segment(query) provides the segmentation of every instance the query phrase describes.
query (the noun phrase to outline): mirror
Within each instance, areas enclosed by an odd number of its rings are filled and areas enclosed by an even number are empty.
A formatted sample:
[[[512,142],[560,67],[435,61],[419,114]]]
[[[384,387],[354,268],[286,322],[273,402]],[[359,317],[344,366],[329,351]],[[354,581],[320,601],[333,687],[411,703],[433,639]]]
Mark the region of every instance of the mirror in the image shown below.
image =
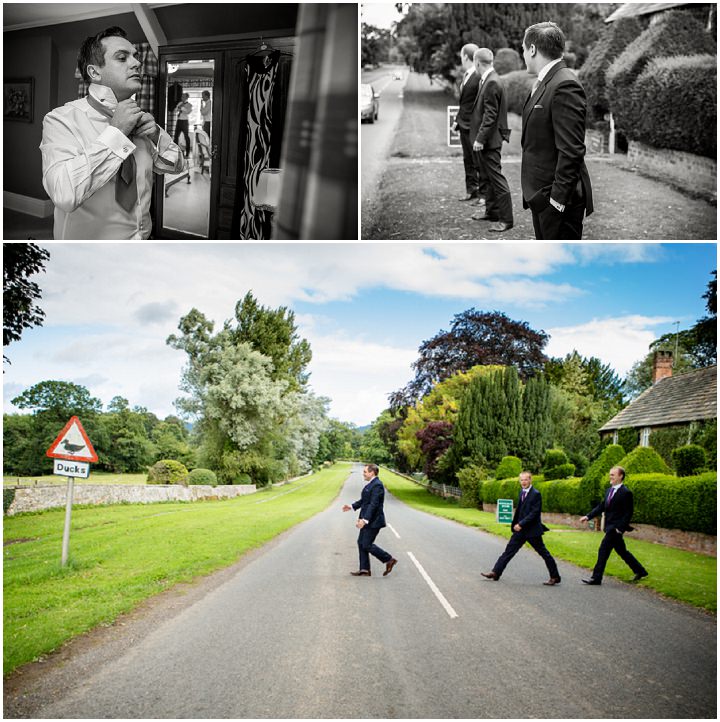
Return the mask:
[[[162,226],[165,232],[172,231],[200,238],[208,238],[212,177],[212,160],[218,143],[213,141],[212,117],[213,113],[215,63],[213,59],[188,59],[179,61],[165,61],[164,76],[167,80],[165,90],[165,129],[185,154],[185,166],[181,174],[163,175]]]

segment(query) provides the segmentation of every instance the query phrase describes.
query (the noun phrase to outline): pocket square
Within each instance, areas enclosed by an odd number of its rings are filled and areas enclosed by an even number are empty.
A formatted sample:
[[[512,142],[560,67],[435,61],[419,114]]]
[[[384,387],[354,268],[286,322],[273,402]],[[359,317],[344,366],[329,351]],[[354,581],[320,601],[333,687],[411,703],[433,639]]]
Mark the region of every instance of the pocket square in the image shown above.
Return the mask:
[[[541,104],[537,104],[533,106],[533,109],[543,109],[543,106]]]

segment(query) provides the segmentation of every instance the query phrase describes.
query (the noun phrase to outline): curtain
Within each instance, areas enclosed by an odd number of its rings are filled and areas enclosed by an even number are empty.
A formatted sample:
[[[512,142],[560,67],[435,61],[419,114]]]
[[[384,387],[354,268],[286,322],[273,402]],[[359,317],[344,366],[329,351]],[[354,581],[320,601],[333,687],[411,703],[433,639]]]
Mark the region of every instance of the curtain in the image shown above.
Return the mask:
[[[299,8],[296,54],[291,81],[290,98],[281,165],[283,176],[279,207],[275,221],[274,238],[282,240],[345,240],[358,238],[358,135],[357,4],[301,4]]]

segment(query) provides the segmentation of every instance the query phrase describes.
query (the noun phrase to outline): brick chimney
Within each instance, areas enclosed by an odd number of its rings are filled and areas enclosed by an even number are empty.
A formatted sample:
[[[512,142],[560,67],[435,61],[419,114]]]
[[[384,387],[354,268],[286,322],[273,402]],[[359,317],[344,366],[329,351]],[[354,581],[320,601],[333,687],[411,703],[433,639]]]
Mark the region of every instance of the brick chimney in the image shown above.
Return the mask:
[[[671,351],[660,351],[655,352],[653,360],[652,383],[655,384],[660,380],[672,376],[673,359],[673,355]]]

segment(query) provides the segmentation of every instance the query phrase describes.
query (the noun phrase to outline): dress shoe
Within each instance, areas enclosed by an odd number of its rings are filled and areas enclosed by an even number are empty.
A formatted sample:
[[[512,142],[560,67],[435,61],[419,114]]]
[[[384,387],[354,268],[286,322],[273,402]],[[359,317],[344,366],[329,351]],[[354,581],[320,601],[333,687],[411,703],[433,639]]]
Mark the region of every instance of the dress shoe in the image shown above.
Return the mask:
[[[552,586],[557,585],[561,583],[561,578],[559,577],[554,577],[556,578],[551,578],[547,581],[543,583],[544,585],[548,586]]]
[[[391,560],[387,562],[385,571],[383,572],[383,576],[387,576],[392,570],[394,566],[398,563],[398,559],[392,558]]]
[[[491,226],[487,229],[492,232],[503,232],[509,230],[513,227],[513,224],[509,223],[502,222],[498,222]]]
[[[601,585],[601,581],[592,578],[588,580],[584,579],[581,580],[583,584],[590,585]]]
[[[483,211],[473,214],[472,217],[473,220],[484,221],[498,222],[500,218],[489,216]]]
[[[646,571],[642,571],[644,572],[636,573],[631,581],[635,582],[640,580],[643,578],[648,576],[648,572]]]
[[[496,581],[500,579],[499,578],[498,575],[494,572],[492,571],[487,573],[483,572],[481,574],[482,576],[488,579]]]
[[[474,200],[478,198],[479,197],[477,193],[473,192],[474,193],[468,193],[467,196],[459,199],[457,199],[461,202],[466,202]]]
[[[361,570],[357,571],[353,571],[349,573],[352,575],[355,576],[371,576],[371,571],[367,570]]]

